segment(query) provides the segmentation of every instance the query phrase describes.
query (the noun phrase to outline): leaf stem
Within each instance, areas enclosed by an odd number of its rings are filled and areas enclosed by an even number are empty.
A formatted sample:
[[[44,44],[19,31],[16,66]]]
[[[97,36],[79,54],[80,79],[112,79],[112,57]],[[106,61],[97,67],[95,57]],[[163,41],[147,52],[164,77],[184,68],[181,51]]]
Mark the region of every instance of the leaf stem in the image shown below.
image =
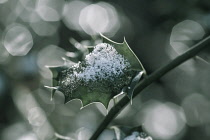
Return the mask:
[[[160,78],[168,72],[194,56],[208,45],[206,44],[210,43],[210,36],[208,36],[193,46],[187,51],[173,60],[166,64],[166,65],[161,67],[155,71],[150,75],[143,79],[136,87],[134,91],[133,98],[137,96],[141,91],[147,87],[152,83]],[[96,140],[98,137],[109,124],[123,109],[130,101],[130,99],[126,96],[125,96],[110,110],[108,114],[104,119],[102,123],[100,124],[98,128],[95,132],[90,139],[91,140]]]

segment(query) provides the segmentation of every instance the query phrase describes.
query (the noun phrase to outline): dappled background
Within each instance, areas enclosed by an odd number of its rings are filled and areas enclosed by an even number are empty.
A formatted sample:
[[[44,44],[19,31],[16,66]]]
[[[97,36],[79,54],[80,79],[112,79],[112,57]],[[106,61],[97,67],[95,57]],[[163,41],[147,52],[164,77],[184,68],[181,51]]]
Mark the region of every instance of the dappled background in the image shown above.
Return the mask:
[[[62,65],[67,59],[70,66],[83,59],[87,52],[84,46],[91,46],[101,42],[99,35],[101,33],[118,42],[122,42],[124,37],[130,46],[139,58],[144,66],[148,74],[152,72],[185,51],[190,46],[210,33],[210,1],[208,0],[134,0],[108,0],[104,1],[94,0],[0,0],[0,140],[57,140],[56,136],[64,135],[64,139],[84,140],[88,138],[107,114],[106,109],[100,104],[92,104],[81,110],[81,103],[78,99],[63,105],[64,97],[62,93],[56,92],[55,97],[51,102],[50,97],[50,90],[43,86],[51,86],[51,74],[49,70],[46,66],[55,66]],[[143,125],[143,129],[156,140],[210,140],[210,70],[208,50],[205,50],[195,58],[183,64],[169,73],[158,81],[154,83],[133,100],[133,104],[126,107],[109,126],[127,126],[132,127]],[[115,138],[113,130],[108,129],[101,135],[100,140],[108,140]],[[113,101],[111,101],[109,109],[113,106]]]

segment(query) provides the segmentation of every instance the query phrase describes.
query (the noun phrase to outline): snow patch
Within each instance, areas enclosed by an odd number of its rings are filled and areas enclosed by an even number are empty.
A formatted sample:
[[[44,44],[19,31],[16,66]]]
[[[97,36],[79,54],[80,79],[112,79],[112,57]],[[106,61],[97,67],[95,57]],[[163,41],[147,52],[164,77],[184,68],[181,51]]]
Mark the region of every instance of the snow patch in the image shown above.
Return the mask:
[[[140,133],[136,131],[134,131],[131,135],[126,137],[126,138],[123,139],[126,140],[154,140],[149,136],[145,138],[142,138]]]
[[[114,47],[110,45],[105,43],[101,43],[94,47],[94,50],[89,54],[85,57],[86,66],[81,73],[78,73],[78,77],[87,82],[91,80],[91,81],[102,80],[106,79],[113,80],[112,76],[119,76],[124,74],[124,72],[122,71],[126,70],[126,68],[130,67],[130,64],[127,59],[125,59],[122,55],[118,53]]]

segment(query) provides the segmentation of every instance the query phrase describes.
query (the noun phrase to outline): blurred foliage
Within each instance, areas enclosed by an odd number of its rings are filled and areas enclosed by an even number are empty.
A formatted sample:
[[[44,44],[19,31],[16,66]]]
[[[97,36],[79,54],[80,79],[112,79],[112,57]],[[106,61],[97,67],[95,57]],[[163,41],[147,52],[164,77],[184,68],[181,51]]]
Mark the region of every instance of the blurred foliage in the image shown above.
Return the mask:
[[[141,61],[148,74],[150,74],[165,63],[179,55],[173,45],[170,38],[179,23],[185,20],[195,21],[195,24],[186,24],[188,31],[196,31],[198,40],[205,33],[204,37],[210,34],[210,0],[204,0],[122,0],[114,1],[108,0],[104,1],[94,0],[4,0],[0,0],[0,114],[0,140],[56,140],[55,133],[75,139],[83,140],[87,140],[108,112],[99,104],[93,104],[84,109],[80,110],[81,104],[77,99],[64,105],[64,97],[61,92],[56,92],[54,100],[50,101],[50,91],[43,87],[51,82],[51,75],[49,69],[45,67],[46,65],[57,66],[62,65],[64,61],[69,59],[69,66],[73,65],[84,58],[86,51],[80,46],[91,46],[97,44],[101,41],[98,34],[100,32],[117,42],[122,42],[122,38],[126,37],[128,43],[137,56]],[[109,126],[116,125],[134,127],[144,124],[143,127],[146,132],[155,139],[160,140],[168,139],[173,140],[209,140],[210,136],[210,87],[209,63],[200,58],[208,58],[207,50],[204,50],[204,56],[195,58],[186,62],[143,91],[141,94],[134,99],[132,105],[128,105]],[[106,129],[98,140],[114,139],[115,135],[113,130]],[[111,101],[108,110],[115,104]],[[182,36],[178,40],[184,40],[186,36]],[[191,27],[200,30],[192,30],[187,27]],[[195,41],[186,43],[193,44],[196,40]]]

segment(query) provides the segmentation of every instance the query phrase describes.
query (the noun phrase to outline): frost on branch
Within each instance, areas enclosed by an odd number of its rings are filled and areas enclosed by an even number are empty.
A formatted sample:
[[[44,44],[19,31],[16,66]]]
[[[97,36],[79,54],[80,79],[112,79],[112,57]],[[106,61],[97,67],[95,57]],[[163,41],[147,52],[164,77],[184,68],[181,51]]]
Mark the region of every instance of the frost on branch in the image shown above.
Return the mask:
[[[128,46],[122,46],[126,43],[120,43],[116,44],[113,42],[110,43],[106,41],[106,43],[102,43],[95,46],[92,52],[86,56],[84,61],[78,63],[71,67],[67,67],[68,65],[60,67],[50,67],[53,74],[53,90],[59,90],[64,94],[65,98],[65,103],[74,99],[80,99],[83,105],[85,106],[93,102],[100,102],[107,108],[110,100],[115,96],[121,92],[123,88],[128,87],[131,83],[134,76],[139,72],[144,70],[136,56],[133,53]],[[119,53],[123,51],[125,53]],[[128,51],[125,47],[127,47]]]
[[[142,126],[133,127],[125,126],[111,126],[113,127],[109,127],[114,130],[116,138],[116,140],[153,140],[152,137],[151,137],[144,131]]]
[[[123,139],[126,140],[153,140],[151,137],[146,135],[146,133],[142,132],[140,133],[136,131],[134,132],[130,135]]]

